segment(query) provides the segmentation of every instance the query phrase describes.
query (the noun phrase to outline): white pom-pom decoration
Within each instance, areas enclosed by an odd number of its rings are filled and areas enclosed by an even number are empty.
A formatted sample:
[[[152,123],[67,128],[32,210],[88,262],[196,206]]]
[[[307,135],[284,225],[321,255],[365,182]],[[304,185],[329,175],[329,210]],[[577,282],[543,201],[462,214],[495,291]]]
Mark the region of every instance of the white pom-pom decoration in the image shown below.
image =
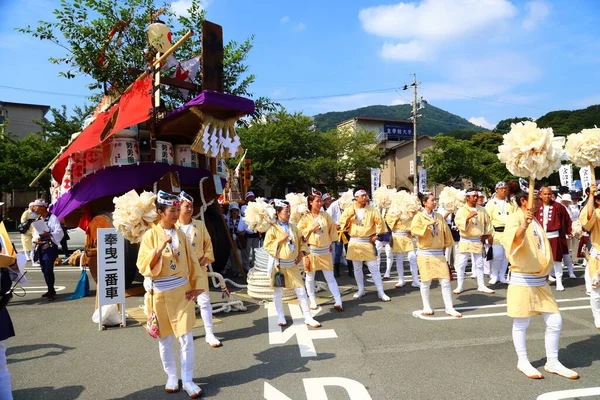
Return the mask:
[[[352,203],[354,199],[354,195],[352,190],[350,188],[349,190],[341,194],[341,196],[338,201],[339,205],[342,210],[346,209],[352,206]]]
[[[569,158],[576,166],[583,167],[600,165],[600,128],[594,128],[592,129],[583,129],[580,133],[570,134],[567,138],[565,149]]]
[[[155,205],[156,195],[150,192],[143,192],[139,195],[134,189],[119,197],[114,197],[112,202],[116,205],[113,214],[113,222],[114,226],[126,239],[132,243],[137,243],[141,242],[142,236],[154,223],[158,218]]]
[[[572,234],[575,238],[580,239],[583,235],[583,228],[580,222],[580,221],[577,220],[572,222]]]
[[[422,209],[421,204],[419,198],[415,194],[404,191],[399,191],[392,196],[392,201],[388,211],[388,214],[394,217],[398,217],[403,221],[407,221],[413,218],[416,213]]]
[[[276,213],[272,204],[268,204],[264,198],[259,197],[253,202],[248,203],[245,212],[244,220],[250,229],[257,232],[266,232],[270,226],[276,222]]]
[[[465,191],[454,188],[455,187],[446,186],[441,192],[439,196],[438,204],[446,211],[452,213],[456,212],[466,201],[465,195]]]
[[[284,199],[290,204],[290,213],[291,211],[290,220],[292,223],[297,224],[301,217],[308,212],[307,198],[304,195],[304,193],[288,193]]]
[[[558,144],[552,142],[554,137],[552,128],[538,128],[536,123],[530,121],[526,121],[515,124],[511,124],[511,128],[510,132],[504,135],[503,145],[499,146],[498,159],[503,162],[510,173],[519,177],[530,177],[534,179],[539,179],[544,178],[559,169],[561,162],[561,158],[562,150]]]
[[[387,209],[391,206],[392,202],[392,197],[396,194],[396,190],[392,188],[387,188],[387,186],[380,186],[373,194],[373,199],[377,207],[381,209]]]

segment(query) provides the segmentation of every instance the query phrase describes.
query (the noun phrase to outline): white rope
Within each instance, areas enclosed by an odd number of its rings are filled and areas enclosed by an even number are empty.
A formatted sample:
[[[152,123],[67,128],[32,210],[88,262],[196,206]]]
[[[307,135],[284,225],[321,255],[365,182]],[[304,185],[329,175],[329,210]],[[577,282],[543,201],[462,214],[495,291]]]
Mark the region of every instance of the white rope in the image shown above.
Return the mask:
[[[200,199],[202,204],[201,204],[200,208],[199,213],[192,217],[197,219],[199,217],[204,223],[205,221],[204,215],[208,207],[213,204],[215,199],[213,199],[209,202],[206,202],[204,195],[203,186],[203,182],[209,177],[203,177],[199,182]]]

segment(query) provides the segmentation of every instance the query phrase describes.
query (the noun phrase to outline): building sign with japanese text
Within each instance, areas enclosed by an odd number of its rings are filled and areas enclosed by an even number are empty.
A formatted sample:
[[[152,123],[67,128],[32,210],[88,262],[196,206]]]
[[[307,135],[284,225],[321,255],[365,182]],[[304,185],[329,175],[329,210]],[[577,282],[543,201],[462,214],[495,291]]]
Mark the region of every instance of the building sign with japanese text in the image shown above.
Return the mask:
[[[98,286],[98,302],[99,306],[114,304],[125,304],[125,262],[124,237],[113,228],[102,228],[97,230],[97,248],[98,270],[97,278]]]
[[[413,136],[413,125],[410,123],[401,124],[403,123],[399,123],[395,124],[385,124],[383,129],[389,139],[391,137],[395,137],[412,138]]]

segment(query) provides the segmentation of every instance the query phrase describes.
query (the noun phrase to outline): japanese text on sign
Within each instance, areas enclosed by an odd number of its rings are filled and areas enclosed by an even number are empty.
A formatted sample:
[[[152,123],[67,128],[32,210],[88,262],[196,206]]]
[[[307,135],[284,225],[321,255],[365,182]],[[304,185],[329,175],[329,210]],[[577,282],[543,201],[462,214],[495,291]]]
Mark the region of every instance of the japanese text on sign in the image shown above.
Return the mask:
[[[124,247],[124,237],[113,228],[103,228],[98,230],[98,250],[97,254],[98,260],[98,292],[99,306],[125,303],[125,277],[124,262],[125,258]]]

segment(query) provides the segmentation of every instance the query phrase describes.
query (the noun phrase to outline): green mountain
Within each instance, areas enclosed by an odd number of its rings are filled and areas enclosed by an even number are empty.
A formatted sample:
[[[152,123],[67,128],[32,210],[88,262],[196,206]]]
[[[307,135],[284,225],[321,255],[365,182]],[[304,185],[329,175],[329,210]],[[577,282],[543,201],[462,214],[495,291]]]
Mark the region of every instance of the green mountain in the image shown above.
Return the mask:
[[[555,134],[567,135],[571,133],[577,133],[584,129],[593,128],[595,125],[600,127],[600,105],[593,105],[584,109],[570,111],[566,110],[552,111],[541,117],[536,120],[537,125],[543,128],[552,127]]]
[[[393,119],[408,119],[412,111],[412,106],[407,104],[390,106],[378,105],[364,107],[352,110],[337,112],[330,112],[318,114],[313,117],[318,130],[325,131],[335,128],[337,123],[356,117],[388,118]],[[421,135],[425,134],[430,135],[457,130],[487,131],[488,130],[473,124],[463,118],[436,107],[428,104],[426,108],[418,112],[423,116],[419,118],[418,133]]]

